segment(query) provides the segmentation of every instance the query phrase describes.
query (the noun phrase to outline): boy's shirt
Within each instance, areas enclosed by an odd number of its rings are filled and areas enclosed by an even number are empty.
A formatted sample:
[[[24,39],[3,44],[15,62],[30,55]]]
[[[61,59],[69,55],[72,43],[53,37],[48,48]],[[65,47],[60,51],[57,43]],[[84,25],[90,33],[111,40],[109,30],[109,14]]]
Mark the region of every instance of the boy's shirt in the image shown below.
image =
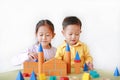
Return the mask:
[[[70,46],[71,58],[71,64],[73,67],[74,63],[74,59],[76,55],[76,52],[78,52],[81,60],[81,66],[83,66],[86,61],[86,63],[91,62],[92,64],[92,58],[90,54],[89,53],[89,49],[88,51],[87,45],[86,45],[83,43],[79,41],[76,45],[72,46]],[[65,52],[66,46],[66,42],[64,41],[57,49],[57,51],[55,57],[55,58],[64,60],[65,59],[65,55],[66,51]]]

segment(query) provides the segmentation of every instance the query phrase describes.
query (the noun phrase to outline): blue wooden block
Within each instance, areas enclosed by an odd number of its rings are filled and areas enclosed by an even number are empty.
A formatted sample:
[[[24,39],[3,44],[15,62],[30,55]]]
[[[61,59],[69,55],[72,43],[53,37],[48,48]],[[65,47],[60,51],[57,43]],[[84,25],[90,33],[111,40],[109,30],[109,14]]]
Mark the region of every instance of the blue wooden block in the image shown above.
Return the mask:
[[[115,71],[114,72],[114,76],[120,76],[118,68],[116,67]]]
[[[41,43],[38,48],[38,52],[43,52],[43,49]]]
[[[17,76],[16,80],[24,80],[24,76],[23,78],[21,71],[19,71]]]
[[[75,60],[80,60],[80,57],[77,51],[76,53]]]
[[[93,79],[94,78],[98,78],[100,75],[96,72],[98,71],[92,70],[89,72]]]
[[[50,79],[48,80],[57,80],[56,77],[57,76],[50,76]]]
[[[34,71],[32,71],[32,73],[30,77],[30,80],[37,80],[36,76],[35,75]]]
[[[70,52],[70,48],[68,42],[66,45],[66,51],[69,52]]]
[[[84,69],[82,70],[87,71],[88,71],[88,67],[86,63],[84,65]]]

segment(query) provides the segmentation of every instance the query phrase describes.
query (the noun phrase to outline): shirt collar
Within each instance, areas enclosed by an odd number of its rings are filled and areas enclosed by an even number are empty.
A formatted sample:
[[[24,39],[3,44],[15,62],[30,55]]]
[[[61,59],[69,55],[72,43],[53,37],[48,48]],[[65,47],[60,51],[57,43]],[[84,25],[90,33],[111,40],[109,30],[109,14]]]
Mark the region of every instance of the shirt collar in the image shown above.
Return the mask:
[[[72,46],[79,46],[83,43],[79,41],[74,45]],[[62,47],[66,47],[66,40],[64,40],[62,44],[63,44]]]

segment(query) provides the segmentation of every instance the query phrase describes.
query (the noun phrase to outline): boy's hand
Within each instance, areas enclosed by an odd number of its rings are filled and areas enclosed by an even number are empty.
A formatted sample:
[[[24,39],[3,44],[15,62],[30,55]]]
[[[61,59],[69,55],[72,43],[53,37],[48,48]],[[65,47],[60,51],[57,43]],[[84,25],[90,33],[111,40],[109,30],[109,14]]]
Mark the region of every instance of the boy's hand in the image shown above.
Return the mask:
[[[93,70],[93,64],[89,62],[90,63],[87,63],[88,68],[89,70]]]
[[[38,59],[38,54],[36,53],[29,53],[28,55],[29,59],[34,61]]]

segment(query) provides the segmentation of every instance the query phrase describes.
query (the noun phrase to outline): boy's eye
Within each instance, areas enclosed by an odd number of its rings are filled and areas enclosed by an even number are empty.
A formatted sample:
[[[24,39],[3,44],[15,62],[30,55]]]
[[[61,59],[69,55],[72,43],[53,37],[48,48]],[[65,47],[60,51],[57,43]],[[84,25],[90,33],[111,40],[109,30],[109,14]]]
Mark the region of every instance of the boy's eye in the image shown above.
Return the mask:
[[[78,36],[80,34],[75,34]]]
[[[73,34],[68,34],[71,35]]]

